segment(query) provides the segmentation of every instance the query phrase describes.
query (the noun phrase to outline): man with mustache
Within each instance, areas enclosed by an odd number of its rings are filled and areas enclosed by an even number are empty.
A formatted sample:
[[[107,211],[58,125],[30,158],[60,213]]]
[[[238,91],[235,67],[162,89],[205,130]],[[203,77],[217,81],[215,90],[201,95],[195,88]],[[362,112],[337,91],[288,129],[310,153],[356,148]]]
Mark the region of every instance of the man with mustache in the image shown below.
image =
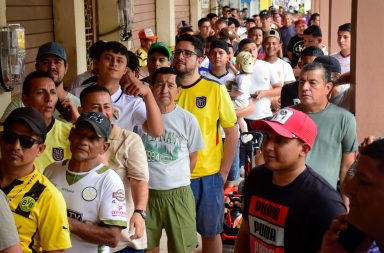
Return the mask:
[[[80,100],[75,96],[69,92],[65,91],[63,81],[64,77],[68,70],[67,55],[65,50],[63,46],[55,42],[48,42],[39,47],[38,53],[36,57],[36,62],[35,67],[37,71],[42,71],[47,73],[51,76],[54,81],[56,87],[58,100],[60,108],[60,111],[56,110],[55,113],[55,118],[67,121],[72,121],[73,119],[70,111],[80,106]],[[5,118],[15,109],[24,106],[21,95],[19,95],[8,105],[0,121],[0,122],[4,122]]]

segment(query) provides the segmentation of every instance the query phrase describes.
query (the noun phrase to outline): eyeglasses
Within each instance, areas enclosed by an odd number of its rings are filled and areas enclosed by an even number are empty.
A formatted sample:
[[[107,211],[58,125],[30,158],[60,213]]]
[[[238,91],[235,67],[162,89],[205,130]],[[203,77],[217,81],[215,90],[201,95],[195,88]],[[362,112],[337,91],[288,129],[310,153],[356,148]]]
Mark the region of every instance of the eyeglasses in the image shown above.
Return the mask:
[[[3,132],[2,136],[2,140],[6,143],[9,144],[13,144],[17,141],[15,140],[19,140],[20,146],[25,149],[29,149],[30,148],[36,143],[40,144],[40,141],[37,140],[29,136],[21,135],[19,135],[15,133],[8,131],[10,132]]]
[[[192,51],[188,50],[175,50],[173,54],[174,57],[179,57],[182,53],[183,55],[184,56],[182,57],[189,58],[193,55],[197,55],[195,56],[200,57],[198,54]]]

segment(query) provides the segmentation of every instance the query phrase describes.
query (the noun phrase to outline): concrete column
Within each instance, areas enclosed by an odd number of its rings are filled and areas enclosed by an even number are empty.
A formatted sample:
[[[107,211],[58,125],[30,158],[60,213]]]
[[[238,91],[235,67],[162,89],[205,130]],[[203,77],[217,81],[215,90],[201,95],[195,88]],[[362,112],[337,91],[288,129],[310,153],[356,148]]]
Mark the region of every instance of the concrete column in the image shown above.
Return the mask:
[[[198,26],[198,21],[201,17],[201,12],[202,8],[201,4],[201,0],[190,0],[190,13],[191,23],[192,27],[196,30]]]
[[[64,84],[67,86],[75,79],[78,74],[87,71],[85,33],[84,0],[55,0],[53,3],[54,31],[55,37],[55,41],[63,45],[67,53],[69,67],[68,72],[64,80]]]
[[[383,79],[382,75],[383,69],[382,59],[384,59],[384,51],[381,50],[384,39],[384,34],[377,31],[382,31],[382,11],[384,8],[384,1],[372,0],[352,0],[352,41],[351,60],[352,86],[354,83],[356,87],[355,100],[355,111],[357,122],[358,135],[360,140],[369,135],[379,135],[383,136],[384,122],[383,98],[384,90]]]
[[[352,0],[331,0],[330,2],[329,15],[329,26],[328,43],[329,47],[328,49],[329,53],[333,53],[339,51],[339,48],[337,44],[337,31],[339,26],[345,23],[347,23],[351,22],[351,8]],[[321,18],[322,16],[321,22],[326,18],[321,12]]]
[[[158,36],[164,40],[164,42],[171,46],[175,46],[175,38],[176,34],[175,27],[176,27],[175,20],[175,0],[156,0],[156,24],[157,36]]]
[[[324,43],[327,47],[328,50],[329,48],[329,28],[330,24],[329,20],[330,10],[330,1],[332,0],[318,0],[319,7],[318,11],[314,11],[320,13],[320,26],[322,31],[323,37],[323,45]]]
[[[210,0],[210,12],[213,13],[217,13],[215,14],[219,15],[219,12],[222,11],[218,9],[219,7],[217,1],[218,0]]]

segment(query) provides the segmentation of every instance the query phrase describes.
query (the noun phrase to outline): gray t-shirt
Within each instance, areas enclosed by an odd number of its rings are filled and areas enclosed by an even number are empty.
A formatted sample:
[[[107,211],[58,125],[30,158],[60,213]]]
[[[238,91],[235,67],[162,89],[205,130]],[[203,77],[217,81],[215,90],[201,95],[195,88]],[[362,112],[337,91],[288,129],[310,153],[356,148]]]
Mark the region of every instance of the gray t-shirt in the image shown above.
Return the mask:
[[[0,251],[4,250],[18,243],[19,241],[18,233],[15,225],[14,218],[10,209],[8,201],[4,193],[0,189],[0,219],[1,223],[0,230]]]
[[[163,125],[164,129],[162,136],[156,138],[151,136],[144,132],[141,126],[137,127],[136,131],[142,138],[147,155],[149,171],[149,188],[159,190],[168,190],[190,185],[190,163],[189,154],[202,149],[204,145],[200,129],[198,122],[194,115],[178,106],[171,112],[166,114],[162,114]]]
[[[344,109],[330,103],[329,103],[326,109],[317,113],[308,113],[308,116],[316,123],[318,130],[317,136],[314,144],[306,159],[307,164],[311,167],[331,184],[336,189],[337,182],[339,175],[341,162],[343,154],[356,151],[358,147],[358,143],[356,127],[356,121],[353,115]],[[295,106],[296,109],[301,107]]]

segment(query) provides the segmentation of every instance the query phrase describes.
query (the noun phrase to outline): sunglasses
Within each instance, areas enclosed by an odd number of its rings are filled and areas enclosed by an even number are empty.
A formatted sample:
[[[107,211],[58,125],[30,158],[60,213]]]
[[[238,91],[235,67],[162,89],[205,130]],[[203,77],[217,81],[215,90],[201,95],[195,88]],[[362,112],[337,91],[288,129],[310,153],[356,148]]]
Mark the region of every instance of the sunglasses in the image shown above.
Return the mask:
[[[32,147],[35,143],[40,144],[40,141],[37,140],[29,136],[21,135],[8,131],[3,133],[2,136],[3,141],[8,144],[13,144],[17,141],[15,140],[19,140],[20,146],[25,149],[28,149]]]

